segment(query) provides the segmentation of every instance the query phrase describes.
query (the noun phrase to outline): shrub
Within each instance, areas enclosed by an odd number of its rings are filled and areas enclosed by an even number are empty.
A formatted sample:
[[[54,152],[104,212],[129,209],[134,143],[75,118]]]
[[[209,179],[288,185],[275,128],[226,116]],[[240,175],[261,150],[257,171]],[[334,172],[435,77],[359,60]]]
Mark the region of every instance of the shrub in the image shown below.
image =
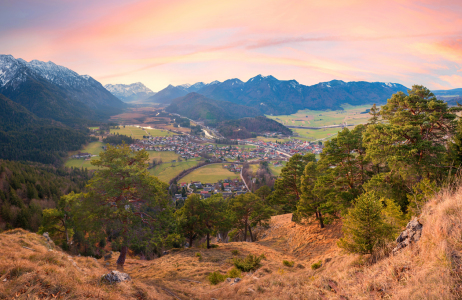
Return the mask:
[[[228,271],[228,277],[233,278],[241,277],[241,271],[235,267],[233,268],[232,269]]]
[[[202,260],[202,256],[200,252],[196,252],[195,254],[196,258],[197,256],[200,262]]]
[[[294,261],[283,260],[282,264],[283,262],[283,266],[284,265],[288,267],[293,267],[294,265]]]
[[[237,249],[231,251],[232,255],[239,255],[239,250],[235,250]]]
[[[311,265],[311,268],[314,270],[319,269],[322,265],[322,261],[318,261],[318,262]]]
[[[226,279],[226,275],[223,275],[218,272],[218,271],[212,272],[214,273],[209,274],[208,279],[211,284],[215,285],[219,283],[224,281]]]
[[[233,263],[236,268],[242,271],[247,272],[258,269],[261,265],[260,263],[263,257],[250,254],[248,256],[243,259],[235,258],[233,259]]]

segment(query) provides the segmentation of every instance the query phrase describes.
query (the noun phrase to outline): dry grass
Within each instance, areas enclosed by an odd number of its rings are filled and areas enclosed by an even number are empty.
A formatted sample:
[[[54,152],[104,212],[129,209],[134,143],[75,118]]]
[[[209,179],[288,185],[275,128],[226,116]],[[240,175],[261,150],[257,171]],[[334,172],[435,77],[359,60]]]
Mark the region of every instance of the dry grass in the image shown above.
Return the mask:
[[[18,296],[25,298],[27,293],[39,300],[46,293],[50,295],[60,293],[61,298],[143,299],[319,299],[457,299],[461,297],[460,264],[462,245],[462,188],[454,193],[442,192],[426,205],[420,220],[424,226],[421,241],[393,256],[384,256],[372,265],[370,258],[344,254],[335,246],[339,235],[340,224],[332,224],[322,231],[315,225],[299,225],[290,221],[290,215],[277,216],[272,220],[270,228],[258,231],[259,241],[254,243],[238,242],[219,244],[219,248],[207,249],[196,248],[171,250],[169,255],[150,261],[127,259],[125,271],[133,277],[133,281],[115,286],[101,285],[99,279],[101,275],[115,268],[116,254],[109,262],[97,261],[91,258],[74,257],[70,261],[68,255],[56,250],[48,252],[46,242],[42,237],[20,230],[11,231],[0,235],[0,299]],[[233,268],[232,258],[236,257],[243,258],[249,254],[266,256],[260,268],[253,272],[242,273],[240,282],[235,284],[225,281],[212,286],[207,278],[210,273],[217,272],[224,275]],[[283,266],[283,260],[294,261],[294,267]],[[313,270],[310,266],[320,260],[322,266]],[[31,248],[36,251],[26,250],[23,246]],[[8,282],[2,282],[3,278],[8,278]],[[201,253],[201,260],[195,255]]]
[[[0,299],[82,299],[86,298],[95,299],[168,299],[165,293],[158,288],[146,286],[139,282],[133,281],[116,285],[106,284],[100,280],[101,276],[110,270],[103,267],[101,262],[93,258],[83,257],[72,257],[61,251],[52,244],[48,244],[44,237],[20,229],[16,229],[0,234]]]

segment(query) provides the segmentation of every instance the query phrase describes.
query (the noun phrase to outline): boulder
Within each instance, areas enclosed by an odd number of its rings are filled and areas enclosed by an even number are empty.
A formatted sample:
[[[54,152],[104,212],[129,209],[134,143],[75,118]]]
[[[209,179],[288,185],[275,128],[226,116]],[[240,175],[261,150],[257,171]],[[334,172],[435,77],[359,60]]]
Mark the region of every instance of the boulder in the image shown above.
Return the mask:
[[[412,243],[419,241],[421,236],[422,232],[423,225],[419,222],[417,217],[416,217],[410,221],[407,225],[405,230],[401,233],[399,237],[396,239],[397,245],[393,250],[394,254],[406,247]]]
[[[109,273],[102,276],[102,278],[109,282],[110,283],[118,283],[131,280],[130,276],[126,273],[119,272],[119,271],[114,270]]]
[[[46,241],[51,242],[51,239],[48,233],[49,232],[45,232],[44,234],[43,232],[43,236],[48,240]]]

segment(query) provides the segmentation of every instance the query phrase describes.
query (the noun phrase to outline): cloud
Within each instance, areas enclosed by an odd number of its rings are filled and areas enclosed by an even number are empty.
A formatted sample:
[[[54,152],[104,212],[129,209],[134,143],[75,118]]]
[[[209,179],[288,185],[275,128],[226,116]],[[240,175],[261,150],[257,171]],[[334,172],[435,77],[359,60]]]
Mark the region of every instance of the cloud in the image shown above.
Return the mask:
[[[453,74],[455,75],[445,75],[438,77],[442,80],[449,83],[450,84],[452,88],[462,88],[462,76],[457,75]]]

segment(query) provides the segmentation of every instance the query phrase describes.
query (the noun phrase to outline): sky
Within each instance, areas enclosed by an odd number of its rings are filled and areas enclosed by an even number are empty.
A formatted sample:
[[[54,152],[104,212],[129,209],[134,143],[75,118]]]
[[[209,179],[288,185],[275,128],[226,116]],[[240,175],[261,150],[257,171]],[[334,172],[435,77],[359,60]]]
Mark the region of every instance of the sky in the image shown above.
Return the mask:
[[[8,54],[27,60],[52,61],[82,74],[87,74],[104,84],[126,84],[141,82],[154,91],[158,91],[170,84],[174,85],[237,78],[245,81],[259,74],[272,75],[281,80],[295,79],[302,84],[310,85],[336,79],[347,81],[376,81],[400,83],[408,87],[418,83],[432,89],[462,88],[462,0],[454,0],[235,0],[162,0],[152,1],[128,0],[0,0],[0,54]]]

